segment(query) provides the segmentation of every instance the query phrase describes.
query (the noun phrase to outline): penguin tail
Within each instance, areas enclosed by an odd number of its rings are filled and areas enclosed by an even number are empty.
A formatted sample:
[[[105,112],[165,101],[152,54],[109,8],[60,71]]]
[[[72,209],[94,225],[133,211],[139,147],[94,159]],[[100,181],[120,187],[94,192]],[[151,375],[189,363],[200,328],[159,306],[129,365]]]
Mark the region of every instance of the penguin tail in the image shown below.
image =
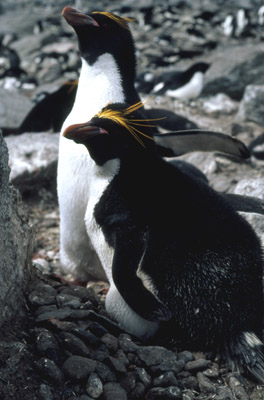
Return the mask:
[[[255,333],[251,332],[242,332],[241,334],[230,342],[226,349],[228,359],[231,363],[232,367],[240,372],[247,374],[251,377],[256,379],[260,383],[264,384],[264,344],[258,337]]]

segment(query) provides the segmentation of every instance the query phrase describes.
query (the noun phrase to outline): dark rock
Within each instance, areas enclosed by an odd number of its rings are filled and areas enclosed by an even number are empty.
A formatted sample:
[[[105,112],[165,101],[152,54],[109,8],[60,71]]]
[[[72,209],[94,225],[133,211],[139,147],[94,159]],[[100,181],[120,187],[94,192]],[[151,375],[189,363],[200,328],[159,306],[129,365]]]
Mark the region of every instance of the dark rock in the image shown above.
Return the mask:
[[[88,323],[87,328],[96,336],[100,338],[105,334],[109,332],[100,324],[96,322],[94,322],[88,321]]]
[[[194,358],[192,353],[188,351],[183,351],[179,353],[178,354],[178,360],[183,360],[185,363],[189,361],[193,361]]]
[[[129,364],[129,360],[128,359],[123,351],[123,350],[120,349],[116,352],[115,357],[116,358],[122,363],[126,366]]]
[[[233,394],[230,388],[224,386],[219,388],[218,387],[217,394],[214,398],[216,400],[233,400],[235,399]]]
[[[39,333],[36,339],[36,347],[39,352],[44,356],[53,360],[56,364],[60,362],[61,361],[62,353],[57,340],[53,334],[53,333],[47,330],[43,329]]]
[[[96,361],[96,371],[98,374],[103,383],[114,382],[117,380],[116,377],[115,373],[105,364],[99,361]]]
[[[212,366],[208,369],[207,369],[204,371],[203,372],[204,375],[209,378],[214,378],[214,379],[219,377],[219,365],[217,364],[212,364]]]
[[[156,346],[143,346],[138,348],[137,353],[138,358],[142,361],[143,361],[146,366],[154,366],[163,363],[167,361],[177,362],[177,356],[172,352],[162,347]]]
[[[37,285],[37,287],[29,294],[28,298],[30,305],[35,306],[41,306],[55,304],[56,302],[56,297],[57,293],[56,290],[49,285],[42,283],[41,283]]]
[[[190,376],[183,379],[182,382],[185,388],[192,390],[197,392],[199,389],[199,387],[197,379],[195,376]]]
[[[68,307],[64,307],[66,308],[57,309],[50,312],[47,312],[47,311],[41,314],[36,317],[36,322],[42,322],[47,321],[53,319],[59,320],[63,320],[70,316],[72,312],[72,310]]]
[[[94,335],[89,331],[87,329],[87,331],[77,327],[72,332],[78,336],[80,338],[88,345],[97,347],[101,345],[102,345],[102,341]]]
[[[62,372],[61,371],[53,361],[47,358],[40,358],[35,364],[36,367],[39,373],[43,378],[48,380],[50,382],[55,385],[61,386],[64,382],[64,377]]]
[[[198,372],[197,375],[198,384],[201,392],[204,392],[208,394],[215,394],[216,392],[216,388],[214,384],[201,372]]]
[[[82,287],[83,286],[73,286],[69,287],[62,287],[60,291],[60,294],[68,294],[78,298],[83,302],[90,300],[90,301],[95,302],[97,302],[96,301],[92,292],[90,289]]]
[[[51,305],[43,306],[38,307],[35,311],[34,313],[35,317],[39,317],[38,316],[47,312],[51,313],[55,311],[56,309],[57,311],[57,306],[54,304]]]
[[[173,372],[171,371],[169,371],[157,377],[153,380],[153,386],[167,387],[170,386],[177,386],[178,383],[176,378]]]
[[[123,376],[120,381],[121,386],[128,392],[129,392],[135,388],[136,382],[136,373],[134,372],[126,372]]]
[[[136,345],[128,335],[121,334],[119,337],[119,347],[126,353],[128,352],[133,353],[137,351],[138,347],[138,345]]]
[[[103,392],[103,386],[102,382],[99,377],[96,373],[91,373],[89,377],[87,382],[86,387],[87,394],[93,398],[97,398],[100,397]]]
[[[205,370],[206,369],[211,365],[211,361],[210,360],[206,360],[201,358],[196,360],[187,362],[185,366],[185,370],[189,372],[194,373]]]
[[[54,400],[54,395],[52,389],[49,385],[42,383],[39,388],[39,392],[40,400]]]
[[[146,389],[142,382],[137,382],[135,386],[131,391],[129,394],[131,398],[136,399],[140,399],[144,398],[144,393],[145,395]]]
[[[182,371],[185,365],[185,364],[183,360],[175,361],[173,359],[169,360],[171,359],[167,360],[166,362],[166,360],[158,365],[153,366],[151,367],[151,371],[156,374],[161,374],[168,371],[171,371],[177,374]]]
[[[235,396],[241,400],[249,400],[249,397],[246,391],[239,380],[236,377],[232,376],[231,376],[228,382],[228,384],[230,388],[235,395]]]
[[[64,347],[73,354],[85,357],[90,355],[90,351],[82,340],[77,337],[73,334],[68,332],[60,332],[59,337],[62,341]]]
[[[108,356],[106,359],[107,364],[118,373],[123,373],[127,371],[127,370],[124,364],[117,359],[111,356]]]
[[[75,355],[73,355],[68,358],[64,363],[62,367],[63,372],[64,372],[67,377],[74,380],[78,380],[88,378],[91,373],[95,371],[96,366],[96,362],[88,358],[83,357]]]
[[[56,298],[58,306],[59,307],[65,307],[76,308],[80,308],[81,304],[81,303],[80,299],[74,296],[65,294],[59,294]]]
[[[195,394],[190,390],[185,390],[182,396],[182,400],[193,400],[195,398]]]
[[[137,376],[139,380],[143,383],[146,388],[150,386],[151,382],[151,378],[150,376],[144,368],[137,368],[136,371]]]
[[[148,400],[161,399],[161,400],[165,399],[167,400],[171,400],[175,399],[176,400],[180,400],[182,399],[182,395],[181,390],[177,387],[173,386],[165,388],[159,387],[157,387],[152,389],[147,393],[146,398]]]
[[[107,383],[104,385],[103,392],[105,400],[118,400],[116,399],[123,400],[127,400],[127,394],[126,392],[118,383],[110,382],[111,383]]]
[[[105,334],[105,335],[101,337],[102,342],[105,343],[105,344],[109,351],[115,353],[117,352],[119,343],[118,344],[118,339],[112,335],[108,333]]]

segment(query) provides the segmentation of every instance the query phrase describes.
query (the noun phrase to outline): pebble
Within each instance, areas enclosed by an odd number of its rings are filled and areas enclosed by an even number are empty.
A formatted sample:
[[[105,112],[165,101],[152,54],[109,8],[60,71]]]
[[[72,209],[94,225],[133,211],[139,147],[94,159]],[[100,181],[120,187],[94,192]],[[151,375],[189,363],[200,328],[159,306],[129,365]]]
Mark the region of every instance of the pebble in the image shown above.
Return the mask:
[[[166,388],[158,387],[151,389],[147,394],[146,399],[149,400],[153,400],[157,399],[164,400],[182,400],[182,393],[180,389],[178,387],[174,386],[171,386]]]
[[[115,358],[116,358],[122,363],[126,366],[129,364],[129,361],[123,350],[120,349],[119,348],[115,354]]]
[[[177,362],[177,356],[171,351],[159,346],[141,346],[143,347],[139,347],[137,351],[137,355],[141,361],[143,361],[145,365],[149,367],[164,363],[164,361],[168,361]]]
[[[194,359],[194,357],[192,353],[188,351],[183,351],[179,353],[178,354],[178,360],[183,360],[185,364],[186,363],[190,361],[193,361]]]
[[[146,387],[150,386],[151,382],[151,378],[150,376],[145,369],[146,368],[138,368],[137,367],[136,372],[138,378],[143,384]]]
[[[87,394],[93,398],[98,399],[96,398],[100,397],[103,392],[103,384],[99,377],[96,373],[91,373],[88,379],[86,386],[86,390]]]
[[[172,386],[176,386],[178,382],[173,372],[171,371],[169,371],[161,375],[153,380],[153,386],[159,386],[163,387]]]
[[[127,400],[127,394],[125,390],[121,387],[119,383],[111,382],[104,385],[103,392],[105,400]]]
[[[75,309],[79,308],[81,305],[82,304],[80,299],[79,298],[74,296],[61,293],[56,298],[57,303],[58,307],[69,307]]]
[[[42,400],[54,400],[54,397],[52,388],[48,385],[44,383],[42,384],[40,384],[39,391],[39,399]]]
[[[41,314],[36,317],[36,322],[43,322],[52,319],[62,320],[67,318],[71,315],[72,311],[69,307],[64,307],[66,308],[62,308],[51,311],[47,311]]]
[[[115,372],[119,373],[123,373],[127,371],[125,365],[117,359],[111,356],[108,356],[105,361],[111,367],[109,368],[113,368]]]
[[[128,372],[124,374],[120,381],[121,386],[128,392],[132,391],[135,387],[136,383],[136,373],[134,372]]]
[[[198,372],[197,375],[198,384],[201,392],[204,392],[210,394],[215,394],[216,392],[216,388],[214,384],[201,372]]]
[[[84,379],[89,377],[90,373],[94,372],[96,367],[96,363],[95,361],[88,358],[76,355],[73,355],[68,358],[64,363],[62,367],[62,370],[67,377],[71,379],[76,380]]]
[[[146,389],[142,382],[137,382],[135,386],[129,394],[131,398],[136,399],[142,399],[146,391]]]
[[[131,339],[132,338],[127,335],[121,334],[119,337],[119,347],[125,352],[135,353],[137,351],[138,347]]]
[[[241,383],[236,377],[232,376],[231,376],[228,383],[229,385],[229,386],[234,393],[236,397],[240,400],[249,400],[249,397]]]
[[[62,342],[64,347],[73,354],[76,355],[87,357],[90,355],[90,351],[82,340],[77,337],[71,333],[67,332],[60,332],[59,337]]]
[[[35,365],[41,376],[45,379],[54,384],[59,386],[63,384],[64,380],[64,377],[61,371],[53,361],[47,358],[44,357],[35,362]]]
[[[168,371],[171,371],[177,374],[182,371],[185,365],[184,361],[183,360],[175,361],[172,358],[170,361],[170,359],[163,362],[158,365],[151,367],[151,371],[156,374],[161,374]]]
[[[57,291],[49,285],[43,283],[39,283],[35,288],[35,290],[30,293],[28,297],[28,300],[31,306],[35,307],[53,304],[57,303],[56,302]]]
[[[99,361],[96,361],[96,371],[103,382],[103,383],[114,382],[117,380],[116,375],[107,365]]]
[[[101,337],[102,342],[105,343],[106,346],[110,352],[116,353],[118,349],[119,344],[118,339],[114,336],[108,333],[107,333]]]
[[[45,329],[42,329],[38,334],[37,338],[36,339],[36,347],[39,353],[44,356],[51,359],[56,363],[60,363],[60,362],[62,358],[62,351],[57,340],[53,334],[49,331]]]
[[[218,388],[217,393],[217,394],[214,399],[217,400],[235,400],[235,398],[230,388],[229,388],[225,386],[223,387]]]
[[[190,372],[193,373],[199,372],[204,370],[208,368],[210,366],[211,362],[210,360],[206,360],[201,358],[202,359],[193,360],[195,361],[190,361],[185,364],[185,370]]]

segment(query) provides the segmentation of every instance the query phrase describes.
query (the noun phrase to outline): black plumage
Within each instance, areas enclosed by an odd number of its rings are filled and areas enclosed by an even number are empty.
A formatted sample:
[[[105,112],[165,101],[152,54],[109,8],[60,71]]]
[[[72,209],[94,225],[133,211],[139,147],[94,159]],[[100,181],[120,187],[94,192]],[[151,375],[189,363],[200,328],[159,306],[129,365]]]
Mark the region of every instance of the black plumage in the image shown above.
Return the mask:
[[[259,240],[251,227],[217,192],[210,188],[205,180],[193,176],[182,169],[165,161],[159,156],[149,128],[146,121],[140,121],[142,114],[135,109],[113,104],[111,113],[95,116],[89,123],[67,128],[65,136],[85,145],[96,163],[103,168],[106,161],[118,157],[121,166],[94,208],[94,218],[102,230],[108,245],[114,249],[112,270],[114,282],[120,293],[132,309],[145,319],[157,321],[170,329],[178,345],[200,350],[218,351],[230,358],[237,368],[249,372],[264,383],[264,367],[263,344],[261,340],[263,311],[262,288],[263,256]],[[125,123],[118,123],[123,116]]]

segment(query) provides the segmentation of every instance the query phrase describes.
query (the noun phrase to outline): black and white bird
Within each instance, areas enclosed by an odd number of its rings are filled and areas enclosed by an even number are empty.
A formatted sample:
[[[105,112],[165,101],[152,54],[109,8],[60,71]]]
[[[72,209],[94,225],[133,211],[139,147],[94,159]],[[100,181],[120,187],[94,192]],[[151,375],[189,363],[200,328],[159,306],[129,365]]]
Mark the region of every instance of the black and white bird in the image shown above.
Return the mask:
[[[141,112],[141,102],[132,106],[117,104],[109,105],[87,122],[68,126],[64,132],[65,137],[85,146],[95,163],[92,173],[102,179],[96,183],[97,197],[86,215],[86,224],[92,226],[96,233],[95,241],[111,270],[110,289],[106,298],[106,310],[125,329],[142,338],[151,337],[161,329],[169,329],[179,346],[218,352],[227,357],[239,371],[247,372],[264,384],[264,360],[262,336],[263,301],[262,284],[263,256],[260,242],[250,225],[215,191],[203,180],[164,160],[160,155],[148,123]]]
[[[76,96],[73,108],[63,124],[62,132],[71,124],[84,122],[98,112],[110,102],[127,102],[132,104],[138,102],[139,98],[134,86],[136,70],[136,64],[134,44],[132,36],[128,26],[128,20],[107,12],[94,12],[90,14],[84,14],[70,7],[64,7],[62,14],[65,19],[74,29],[77,35],[82,63]],[[91,249],[89,243],[94,241],[97,233],[91,225],[88,229],[87,221],[97,199],[97,192],[102,190],[102,185],[107,184],[98,176],[95,180],[91,179],[95,166],[94,160],[90,156],[84,146],[77,145],[61,136],[59,147],[58,176],[57,180],[58,196],[60,212],[60,259],[62,267],[80,279],[86,282],[89,278],[100,279],[110,278],[111,272],[104,272],[95,254]],[[112,177],[110,168],[108,180]]]

